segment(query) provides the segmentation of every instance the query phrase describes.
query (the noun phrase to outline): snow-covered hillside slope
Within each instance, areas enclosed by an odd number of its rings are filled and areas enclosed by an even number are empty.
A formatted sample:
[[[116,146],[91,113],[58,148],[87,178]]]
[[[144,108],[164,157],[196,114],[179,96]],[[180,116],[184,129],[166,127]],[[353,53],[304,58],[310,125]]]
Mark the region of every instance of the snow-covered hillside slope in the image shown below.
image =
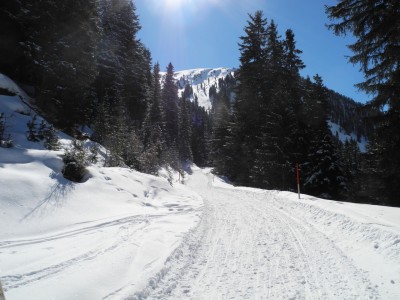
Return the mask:
[[[210,109],[212,105],[209,96],[209,90],[214,84],[218,92],[218,80],[225,78],[229,74],[233,76],[236,69],[228,68],[217,68],[213,69],[209,68],[205,68],[203,69],[195,69],[179,71],[175,72],[174,75],[179,90],[178,94],[180,95],[184,90],[186,85],[189,84],[193,89],[193,94],[198,97],[198,104],[206,109]],[[163,83],[165,76],[165,71],[160,74],[162,75],[161,80]]]
[[[74,183],[64,179],[61,173],[63,165],[61,157],[63,150],[55,151],[46,150],[42,143],[29,142],[26,137],[27,123],[34,113],[18,96],[0,96],[0,111],[6,115],[6,134],[10,134],[14,144],[12,148],[0,148],[0,278],[7,300],[40,299],[123,299],[144,288],[150,278],[157,274],[173,250],[180,244],[184,234],[198,222],[203,203],[201,198],[173,179],[173,186],[164,178],[143,174],[128,169],[101,167],[101,153],[105,151],[100,147],[99,164],[89,166],[87,180],[83,183]],[[7,77],[1,76],[0,87],[19,94],[19,91]],[[69,147],[72,138],[62,133],[58,133],[62,146]],[[92,143],[87,141],[85,146],[89,147]]]
[[[357,141],[358,147],[361,152],[365,153],[366,151],[366,146],[368,142],[368,140],[363,135],[358,141],[356,134],[354,133],[350,134],[346,134],[342,127],[336,123],[332,122],[333,121],[328,121],[328,124],[331,131],[334,136],[338,135],[339,140],[343,143],[347,141],[351,141],[352,140]]]

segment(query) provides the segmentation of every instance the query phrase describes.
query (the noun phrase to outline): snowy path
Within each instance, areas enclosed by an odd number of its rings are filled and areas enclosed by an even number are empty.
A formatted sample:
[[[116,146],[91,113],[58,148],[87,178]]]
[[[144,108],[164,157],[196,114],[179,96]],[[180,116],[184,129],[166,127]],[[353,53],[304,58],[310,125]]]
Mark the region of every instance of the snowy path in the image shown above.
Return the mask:
[[[198,227],[188,235],[184,243],[169,260],[164,271],[147,289],[138,294],[133,298],[162,299],[382,299],[396,299],[392,296],[381,297],[376,284],[372,284],[368,272],[357,267],[352,259],[347,255],[319,228],[301,218],[286,211],[291,202],[281,203],[277,191],[264,191],[252,189],[228,189],[213,187],[211,174],[207,176],[200,171],[196,171],[187,184],[202,196],[205,202],[203,217]]]

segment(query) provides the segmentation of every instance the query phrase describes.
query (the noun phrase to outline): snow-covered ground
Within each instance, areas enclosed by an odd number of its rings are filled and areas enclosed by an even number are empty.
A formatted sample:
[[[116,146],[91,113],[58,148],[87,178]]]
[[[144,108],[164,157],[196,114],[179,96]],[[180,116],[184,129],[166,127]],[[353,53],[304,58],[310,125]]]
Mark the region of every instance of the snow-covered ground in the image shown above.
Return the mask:
[[[208,68],[202,69],[194,69],[178,71],[174,73],[174,79],[176,80],[178,87],[178,94],[180,95],[184,90],[186,85],[189,84],[193,89],[193,94],[198,97],[198,104],[206,109],[211,109],[212,105],[209,96],[209,89],[214,85],[219,92],[218,80],[223,79],[229,74],[234,76],[235,69],[227,68],[216,68],[212,69]],[[161,72],[162,77],[161,80],[163,82],[166,74],[165,72]]]
[[[156,288],[149,286],[138,295],[149,299],[400,299],[400,209],[329,201],[306,196],[299,200],[296,193],[269,191],[246,188],[235,188],[215,178],[205,170],[197,170],[189,179],[187,185],[204,197],[205,205],[200,225],[186,236],[183,244],[167,263],[168,273],[159,275]]]
[[[62,158],[63,150],[51,151],[44,149],[42,142],[29,142],[26,137],[27,123],[35,113],[20,99],[27,100],[6,76],[0,78],[0,86],[21,96],[0,96],[0,111],[6,115],[6,134],[11,134],[14,148],[0,148],[0,278],[7,300],[42,299],[123,299],[144,288],[150,278],[162,269],[166,260],[174,249],[180,244],[184,234],[198,222],[203,204],[202,199],[177,181],[177,176],[169,178],[164,170],[165,178],[143,174],[124,168],[102,168],[100,145],[99,163],[89,166],[86,183],[74,183],[64,179],[61,173],[63,165]],[[68,148],[72,139],[63,133],[58,133],[62,146]],[[87,148],[93,143],[86,142]],[[39,116],[37,122],[42,120]]]
[[[124,168],[104,168],[100,162],[88,167],[89,174],[85,183],[72,183],[63,178],[61,172],[63,150],[53,151],[45,150],[42,144],[26,141],[26,122],[32,118],[33,112],[18,96],[0,96],[0,112],[4,112],[7,118],[6,133],[10,133],[14,142],[14,148],[0,148],[0,278],[7,300],[52,299],[309,299],[400,299],[400,208],[383,207],[324,200],[304,195],[299,200],[294,193],[234,187],[211,174],[209,169],[202,170],[195,167],[185,177],[185,184],[178,184],[176,174],[172,178],[172,186],[167,179],[168,173],[164,170],[159,177],[143,174]],[[63,147],[69,147],[72,138],[58,132]],[[4,76],[0,81],[0,87],[12,84]],[[16,94],[24,97],[17,89]]]

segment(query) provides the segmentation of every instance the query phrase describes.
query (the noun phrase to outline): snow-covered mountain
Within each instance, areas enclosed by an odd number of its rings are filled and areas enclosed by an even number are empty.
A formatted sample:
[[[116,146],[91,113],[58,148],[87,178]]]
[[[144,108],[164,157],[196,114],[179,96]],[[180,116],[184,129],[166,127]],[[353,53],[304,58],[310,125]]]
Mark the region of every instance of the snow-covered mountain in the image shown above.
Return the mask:
[[[174,73],[174,77],[177,83],[179,96],[184,90],[186,85],[190,85],[193,89],[193,97],[197,97],[199,105],[209,110],[212,106],[209,95],[209,89],[214,85],[219,92],[218,81],[220,79],[224,79],[228,74],[234,76],[235,69],[231,68],[200,68],[198,69],[192,69],[188,70],[178,71]],[[163,82],[165,78],[166,73],[161,71],[161,81]]]

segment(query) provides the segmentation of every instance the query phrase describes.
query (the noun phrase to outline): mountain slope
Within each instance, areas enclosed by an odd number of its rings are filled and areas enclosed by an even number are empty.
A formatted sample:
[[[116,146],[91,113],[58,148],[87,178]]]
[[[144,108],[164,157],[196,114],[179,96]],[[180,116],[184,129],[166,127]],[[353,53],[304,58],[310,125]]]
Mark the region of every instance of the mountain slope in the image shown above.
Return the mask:
[[[211,109],[212,105],[209,94],[209,89],[214,85],[219,91],[218,84],[218,80],[226,78],[229,75],[234,76],[235,69],[229,68],[214,68],[216,69],[209,68],[199,69],[194,69],[188,70],[178,71],[174,73],[174,77],[177,83],[179,96],[184,90],[186,85],[192,86],[193,92],[193,98],[197,97],[199,105],[207,109]],[[162,77],[161,80],[163,83],[166,73],[161,73]]]
[[[52,151],[45,149],[42,142],[29,142],[26,137],[27,125],[35,113],[21,99],[25,99],[16,85],[5,76],[0,76],[0,87],[9,95],[0,95],[0,110],[6,117],[6,135],[10,134],[14,147],[0,149],[0,278],[7,299],[123,299],[144,287],[147,281],[159,271],[170,254],[180,243],[183,235],[198,222],[202,204],[201,198],[177,182],[177,174],[168,175],[164,170],[165,178],[142,174],[126,168],[102,168],[105,150],[99,145],[98,163],[89,165],[85,183],[74,183],[65,179],[61,173],[63,166],[62,157],[64,150]],[[57,135],[63,148],[70,148],[72,138],[58,131]],[[84,147],[88,149],[95,144],[86,140]],[[37,116],[37,122],[42,122],[42,118]]]

